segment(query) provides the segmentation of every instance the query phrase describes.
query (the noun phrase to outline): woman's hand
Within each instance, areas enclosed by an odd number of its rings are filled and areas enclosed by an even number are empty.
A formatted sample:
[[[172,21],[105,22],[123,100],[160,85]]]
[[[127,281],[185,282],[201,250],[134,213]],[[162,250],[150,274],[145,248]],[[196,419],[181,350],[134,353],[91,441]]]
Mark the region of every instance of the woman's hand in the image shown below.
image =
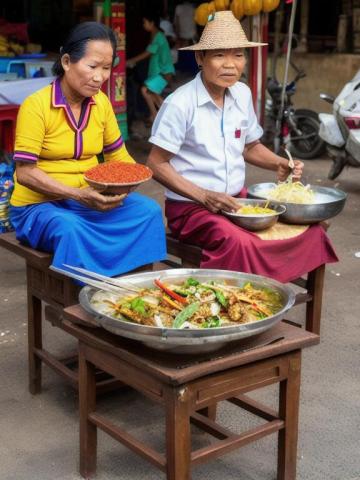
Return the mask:
[[[285,181],[291,172],[293,176],[293,181],[299,181],[301,178],[303,172],[304,164],[303,162],[299,160],[295,160],[294,163],[295,165],[293,170],[290,169],[288,165],[288,160],[284,158],[283,158],[281,162],[279,164],[277,169],[277,173],[278,181]]]
[[[238,204],[235,199],[231,196],[225,193],[221,193],[208,190],[204,190],[204,194],[201,202],[207,209],[213,213],[217,213],[222,210],[228,211],[230,212],[238,210]]]
[[[90,208],[100,211],[106,212],[111,210],[121,205],[122,205],[123,201],[127,194],[115,195],[104,195],[95,190],[90,187],[88,187],[79,190],[76,200]]]

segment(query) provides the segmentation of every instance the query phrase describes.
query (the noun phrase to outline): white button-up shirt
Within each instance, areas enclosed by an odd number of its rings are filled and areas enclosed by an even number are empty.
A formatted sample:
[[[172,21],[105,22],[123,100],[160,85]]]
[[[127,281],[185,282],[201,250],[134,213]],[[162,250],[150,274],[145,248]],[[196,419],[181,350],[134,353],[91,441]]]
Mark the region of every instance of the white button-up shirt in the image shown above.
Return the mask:
[[[239,82],[227,89],[223,109],[219,108],[211,98],[203,83],[200,72],[193,80],[177,89],[174,93],[167,97],[160,109],[153,125],[150,142],[174,154],[170,162],[177,172],[200,187],[214,191],[227,193],[233,196],[239,193],[244,186],[245,174],[245,164],[243,156],[244,146],[260,138],[263,132],[258,123],[253,107],[250,89],[244,84]],[[175,200],[189,200],[167,189],[166,194],[167,198]]]

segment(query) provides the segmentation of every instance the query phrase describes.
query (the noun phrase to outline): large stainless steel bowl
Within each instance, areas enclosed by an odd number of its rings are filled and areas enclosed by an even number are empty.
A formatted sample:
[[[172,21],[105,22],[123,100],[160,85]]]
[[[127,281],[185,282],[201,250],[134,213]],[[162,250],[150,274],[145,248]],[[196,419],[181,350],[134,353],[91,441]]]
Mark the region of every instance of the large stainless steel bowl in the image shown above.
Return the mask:
[[[274,210],[274,212],[269,214],[255,214],[247,215],[240,213],[242,212],[236,213],[223,211],[222,213],[230,219],[234,224],[251,231],[257,231],[267,229],[276,223],[280,215],[284,213],[287,207],[276,202],[269,202],[265,200],[249,199],[236,199],[240,209],[241,206],[247,205],[263,207],[267,206],[269,208]]]
[[[84,309],[94,316],[98,324],[115,334],[140,341],[152,348],[159,350],[164,350],[175,353],[202,353],[215,350],[232,341],[241,339],[258,334],[268,329],[283,318],[286,311],[291,308],[295,300],[295,294],[290,287],[274,280],[261,276],[244,273],[232,272],[223,270],[201,269],[174,269],[162,271],[135,274],[120,278],[124,281],[129,282],[140,287],[153,287],[155,278],[173,283],[180,282],[190,276],[202,281],[219,280],[228,280],[231,284],[240,286],[250,281],[255,287],[267,287],[280,293],[282,300],[282,308],[276,314],[256,322],[227,327],[196,329],[176,329],[155,327],[135,324],[120,318],[118,319],[98,312],[91,303],[91,298],[97,290],[91,287],[87,286],[82,289],[79,296],[79,300]]]
[[[284,202],[275,202],[286,206],[286,211],[280,217],[280,221],[291,224],[310,224],[317,223],[336,216],[343,210],[346,199],[346,193],[340,190],[333,188],[310,185],[311,190],[315,192],[314,204],[299,204]],[[276,183],[260,183],[252,185],[248,189],[248,194],[250,198],[267,199],[267,192],[275,187]]]

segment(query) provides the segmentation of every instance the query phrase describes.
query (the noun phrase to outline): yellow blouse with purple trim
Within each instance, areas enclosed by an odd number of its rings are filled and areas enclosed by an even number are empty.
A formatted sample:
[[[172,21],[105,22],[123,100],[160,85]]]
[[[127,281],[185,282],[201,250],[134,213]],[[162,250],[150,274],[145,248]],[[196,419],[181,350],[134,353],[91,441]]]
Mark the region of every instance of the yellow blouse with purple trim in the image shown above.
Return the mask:
[[[83,173],[98,163],[97,155],[103,152],[105,161],[113,160],[129,162],[135,162],[127,151],[124,143],[110,102],[107,96],[101,91],[92,97],[84,100],[79,121],[76,121],[62,93],[59,78],[50,85],[27,97],[20,108],[17,120],[14,161],[34,163],[51,177],[62,183],[73,187],[82,188],[88,186],[84,180]],[[48,201],[46,196],[19,184],[15,179],[15,185],[10,204],[14,206],[21,206]]]

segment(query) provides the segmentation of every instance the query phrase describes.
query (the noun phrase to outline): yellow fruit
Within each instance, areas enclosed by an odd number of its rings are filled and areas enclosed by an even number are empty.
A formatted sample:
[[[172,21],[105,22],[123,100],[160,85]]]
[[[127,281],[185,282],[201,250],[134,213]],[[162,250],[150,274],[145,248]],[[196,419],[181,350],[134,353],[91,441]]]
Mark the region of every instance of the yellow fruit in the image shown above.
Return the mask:
[[[214,0],[214,2],[213,2],[215,6],[216,11],[219,11],[228,10],[230,1],[228,0]]]
[[[244,16],[244,9],[243,0],[233,0],[231,4],[231,10],[236,18],[239,20]]]
[[[216,10],[215,1],[212,1],[208,3],[209,13],[210,14],[215,13]]]
[[[270,12],[278,7],[280,3],[280,0],[263,0],[262,9],[265,12]]]
[[[261,10],[262,6],[262,0],[244,0],[244,14],[250,16],[259,14]]]
[[[10,49],[17,55],[22,55],[24,52],[24,48],[23,46],[19,44],[14,42],[10,42],[9,45],[9,49]]]
[[[194,20],[198,25],[205,26],[208,20],[208,17],[210,13],[212,13],[209,8],[209,4],[207,3],[202,3],[196,8],[194,16]]]

